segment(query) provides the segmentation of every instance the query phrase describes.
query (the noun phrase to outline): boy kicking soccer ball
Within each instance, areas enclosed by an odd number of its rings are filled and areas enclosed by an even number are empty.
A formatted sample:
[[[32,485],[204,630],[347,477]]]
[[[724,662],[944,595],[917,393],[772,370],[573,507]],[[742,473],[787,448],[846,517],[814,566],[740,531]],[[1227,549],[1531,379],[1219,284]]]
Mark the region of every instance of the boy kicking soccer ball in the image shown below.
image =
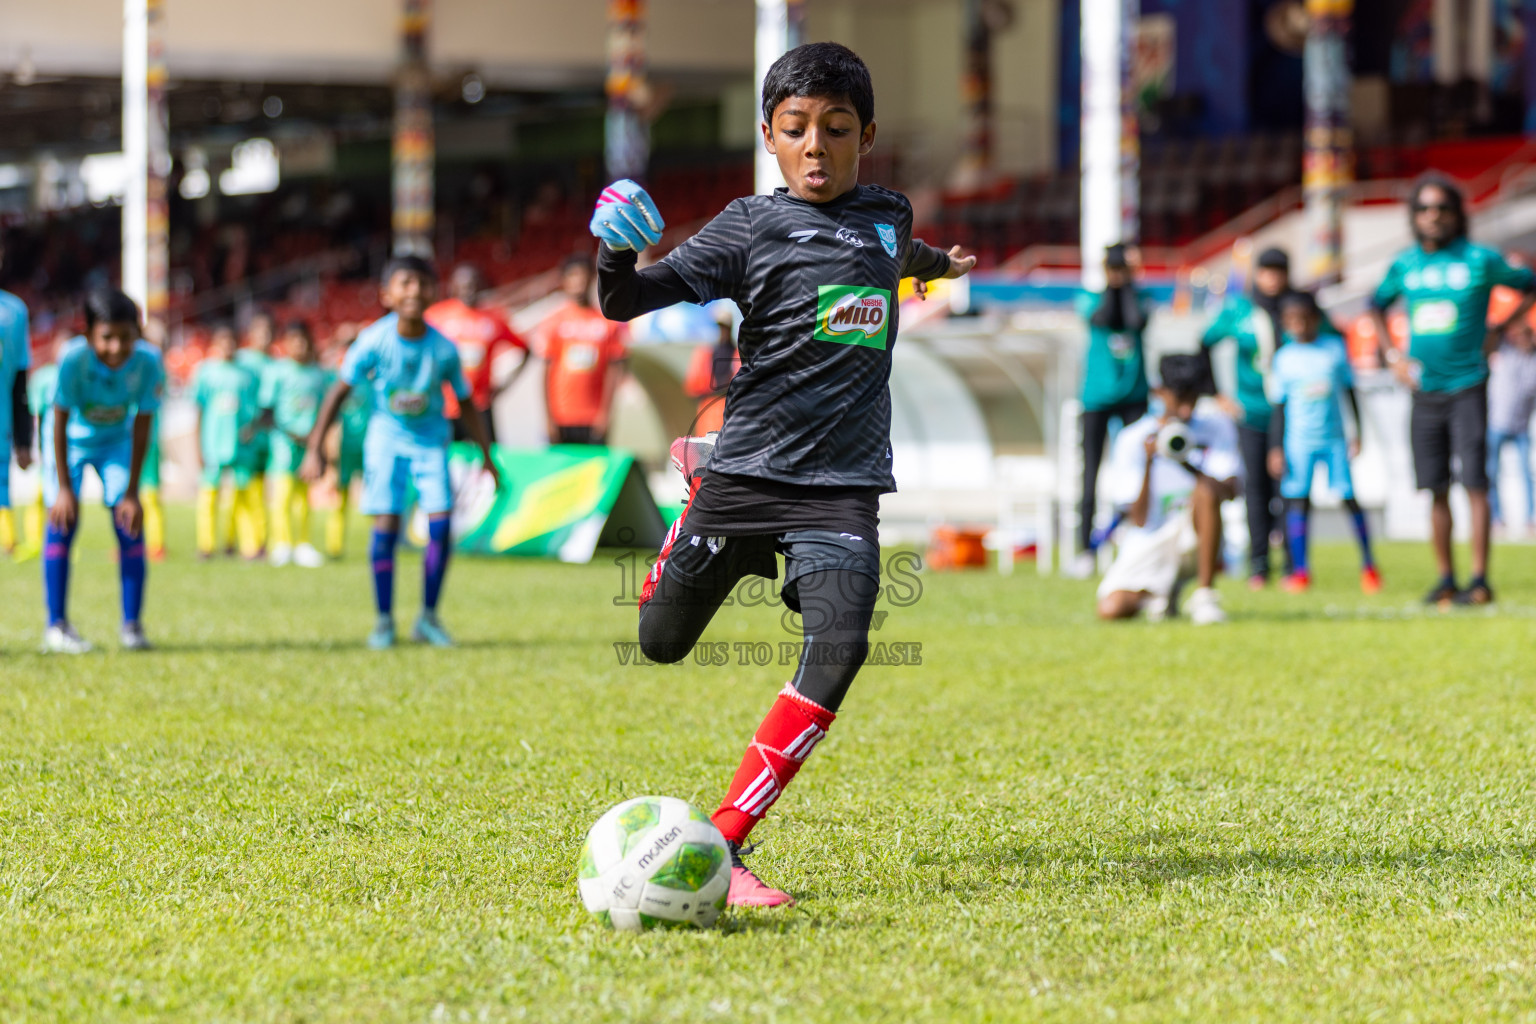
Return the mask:
[[[44,446],[43,480],[49,512],[43,552],[43,569],[48,618],[44,647],[49,652],[77,654],[91,650],[66,618],[70,553],[78,518],[78,492],[88,465],[98,474],[117,535],[123,621],[120,638],[124,650],[148,649],[140,618],[146,575],[141,509],[138,496],[142,465],[164,384],[163,364],[158,349],[140,340],[139,310],[130,298],[118,291],[92,293],[85,303],[86,344],[70,348],[60,361],[53,400],[52,435]]]
[[[896,490],[891,468],[891,350],[897,335],[896,293],[901,279],[957,278],[975,264],[956,247],[947,255],[911,237],[912,207],[901,193],[858,183],[859,160],[875,142],[874,101],[869,71],[857,55],[838,44],[816,43],[792,49],[772,66],[762,87],[763,143],[776,157],[788,188],[735,200],[703,230],[652,267],[636,270],[639,250],[659,242],[664,223],[651,198],[635,182],[619,181],[602,192],[590,228],[603,243],[599,269],[601,306],[609,319],[624,320],[676,303],[733,299],[745,314],[739,334],[741,369],[729,385],[719,440],[679,439],[672,450],[690,483],[689,504],[671,531],[640,595],[639,639],[647,658],[670,663],[684,659],[735,584],[747,575],[776,578],[776,552],[786,556],[785,603],[803,616],[805,640],[799,666],[760,724],[713,820],[732,849],[731,905],[776,906],[794,903],[790,894],[766,885],[740,862],[746,840],[826,733],[868,651],[868,632],[881,574],[878,522],[880,494]]]
[[[430,263],[416,256],[393,257],[384,270],[380,299],[391,313],[364,329],[347,352],[336,383],[326,395],[308,440],[300,476],[311,484],[324,476],[324,441],[328,431],[355,386],[368,389],[374,398],[365,440],[363,513],[374,517],[371,556],[378,619],[367,643],[373,650],[392,647],[397,639],[392,609],[395,549],[409,489],[415,489],[417,506],[428,518],[429,539],[424,558],[424,607],[413,628],[413,639],[440,647],[453,645],[435,611],[449,559],[452,495],[448,469],[449,421],[444,417],[443,387],[448,384],[461,402],[460,425],[481,450],[485,469],[498,489],[501,482],[490,453],[484,421],[469,400],[471,393],[453,343],[423,320],[435,290],[436,280]]]
[[[1373,560],[1366,517],[1354,496],[1349,460],[1359,453],[1359,442],[1347,442],[1340,402],[1346,398],[1355,422],[1356,438],[1360,437],[1360,413],[1347,353],[1341,338],[1319,334],[1323,316],[1314,297],[1308,292],[1291,292],[1280,300],[1281,325],[1288,339],[1274,354],[1267,386],[1273,408],[1270,429],[1269,469],[1272,476],[1281,479],[1280,492],[1286,503],[1286,535],[1294,569],[1282,585],[1295,594],[1309,589],[1308,538],[1311,489],[1316,466],[1320,463],[1328,468],[1329,486],[1340,495],[1349,512],[1362,556],[1361,587],[1365,594],[1379,593],[1381,581]]]

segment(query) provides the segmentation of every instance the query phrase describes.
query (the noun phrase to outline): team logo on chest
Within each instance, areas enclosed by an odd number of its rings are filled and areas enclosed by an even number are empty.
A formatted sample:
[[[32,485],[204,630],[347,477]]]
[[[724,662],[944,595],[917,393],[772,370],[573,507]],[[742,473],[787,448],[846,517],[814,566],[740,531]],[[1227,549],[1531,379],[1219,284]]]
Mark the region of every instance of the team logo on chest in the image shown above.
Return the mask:
[[[898,249],[898,240],[895,225],[878,223],[874,226],[882,246],[890,257],[896,258]]]
[[[890,311],[890,292],[883,289],[841,285],[820,285],[818,289],[817,321],[813,336],[816,340],[885,350],[887,345]]]

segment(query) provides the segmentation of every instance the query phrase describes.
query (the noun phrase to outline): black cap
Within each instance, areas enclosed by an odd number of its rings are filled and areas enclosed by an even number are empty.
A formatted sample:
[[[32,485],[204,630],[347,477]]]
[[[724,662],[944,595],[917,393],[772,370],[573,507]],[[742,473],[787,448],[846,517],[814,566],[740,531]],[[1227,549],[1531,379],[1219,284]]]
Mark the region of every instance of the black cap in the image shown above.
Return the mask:
[[[1127,269],[1129,265],[1127,259],[1127,249],[1124,243],[1115,243],[1105,248],[1104,266],[1108,269]]]
[[[1283,249],[1272,247],[1261,251],[1256,260],[1256,267],[1261,268],[1277,269],[1288,273],[1290,263],[1288,255]]]

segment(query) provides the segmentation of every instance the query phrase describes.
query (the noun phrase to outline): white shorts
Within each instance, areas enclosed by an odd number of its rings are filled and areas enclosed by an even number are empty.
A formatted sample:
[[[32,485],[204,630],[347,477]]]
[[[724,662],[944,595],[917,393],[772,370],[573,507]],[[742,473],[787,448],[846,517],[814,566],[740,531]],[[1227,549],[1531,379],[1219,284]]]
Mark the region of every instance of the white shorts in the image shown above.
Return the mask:
[[[1169,598],[1181,576],[1193,575],[1195,567],[1193,563],[1198,544],[1190,513],[1187,509],[1175,515],[1154,531],[1131,530],[1120,545],[1115,558],[1098,587],[1097,595],[1100,600],[1114,592],[1145,592],[1157,598]]]

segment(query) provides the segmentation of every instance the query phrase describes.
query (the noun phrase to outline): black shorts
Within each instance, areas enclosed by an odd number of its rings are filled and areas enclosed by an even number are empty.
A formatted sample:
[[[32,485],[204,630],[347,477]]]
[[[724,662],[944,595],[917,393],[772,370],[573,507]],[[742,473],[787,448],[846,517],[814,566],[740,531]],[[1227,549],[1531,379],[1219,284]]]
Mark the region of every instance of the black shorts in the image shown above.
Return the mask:
[[[850,570],[879,581],[881,569],[879,537],[865,537],[843,532],[820,530],[796,530],[783,533],[724,537],[706,537],[683,532],[676,538],[663,571],[691,586],[720,591],[730,591],[744,576],[755,575],[771,580],[777,579],[776,553],[785,556],[785,581],[782,592],[785,603],[792,611],[800,611],[796,582],[808,573],[831,570]]]
[[[604,437],[592,426],[557,426],[554,443],[561,444],[586,445],[603,445]]]
[[[1448,490],[1454,480],[1469,490],[1487,490],[1487,384],[1483,382],[1456,392],[1416,392],[1413,397],[1410,425],[1411,443],[1417,487],[1439,493]],[[1451,472],[1454,459],[1456,472]]]

